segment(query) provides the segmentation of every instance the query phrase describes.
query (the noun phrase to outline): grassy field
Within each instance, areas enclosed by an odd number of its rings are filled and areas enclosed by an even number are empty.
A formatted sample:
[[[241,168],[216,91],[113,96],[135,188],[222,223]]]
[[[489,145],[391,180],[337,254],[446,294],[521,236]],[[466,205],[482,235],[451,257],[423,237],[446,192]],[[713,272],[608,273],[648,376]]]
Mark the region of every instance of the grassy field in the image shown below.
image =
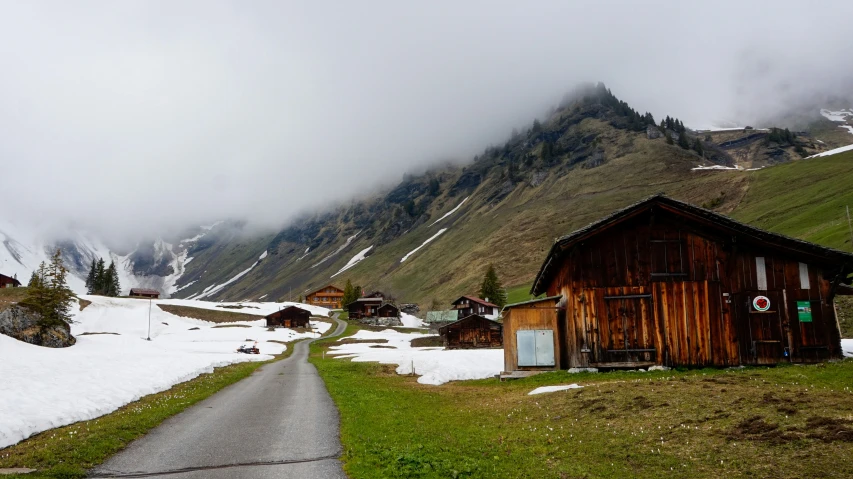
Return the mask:
[[[507,297],[506,304],[512,304],[529,300],[534,297],[530,294],[531,284],[523,284],[521,285],[512,287],[506,289]]]
[[[263,316],[244,313],[240,313],[226,310],[215,310],[183,306],[159,304],[157,306],[162,310],[175,315],[208,321],[216,323],[228,323],[242,321],[250,321],[264,318]]]
[[[694,478],[749,477],[754,478],[853,477],[853,362],[769,368],[588,374],[550,373],[511,382],[492,380],[456,382],[437,387],[418,384],[415,378],[396,375],[392,366],[320,357],[327,344],[313,343],[311,361],[317,366],[341,412],[341,433],[346,471],[352,479],[407,477],[428,478],[531,478],[650,478],[665,477]],[[534,396],[526,394],[537,386],[577,382],[585,388]],[[350,325],[348,335],[358,328]]]
[[[20,287],[16,288],[0,288],[0,311],[10,306],[23,300],[28,289],[25,287]]]

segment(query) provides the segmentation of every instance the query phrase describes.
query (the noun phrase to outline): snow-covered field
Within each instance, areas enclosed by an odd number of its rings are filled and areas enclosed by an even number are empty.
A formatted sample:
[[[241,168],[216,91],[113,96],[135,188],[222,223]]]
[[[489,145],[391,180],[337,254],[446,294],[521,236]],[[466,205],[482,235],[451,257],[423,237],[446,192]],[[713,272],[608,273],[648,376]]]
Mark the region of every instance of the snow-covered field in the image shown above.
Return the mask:
[[[263,361],[286,350],[285,345],[268,341],[288,341],[316,335],[285,329],[267,330],[262,319],[228,324],[246,326],[217,328],[214,323],[175,316],[157,308],[156,304],[169,304],[223,310],[215,306],[226,304],[184,300],[155,300],[151,309],[151,342],[147,341],[149,302],[144,300],[84,296],[91,304],[82,311],[75,311],[72,331],[78,342],[69,348],[53,349],[31,345],[0,334],[0,448],[14,444],[38,432],[79,421],[96,418],[144,396],[164,390],[221,366],[244,361]],[[266,315],[292,303],[240,303],[251,308],[225,310],[239,313]],[[236,349],[243,344],[250,345],[256,341],[262,355],[237,354]],[[300,304],[317,316],[327,316],[328,309]],[[321,334],[331,327],[331,322],[311,322]],[[81,335],[87,333],[117,333],[115,334]]]
[[[843,339],[841,340],[842,344],[842,348],[844,356],[847,357],[853,358],[853,339]]]
[[[413,366],[419,383],[437,385],[456,380],[483,379],[493,377],[503,370],[503,349],[450,350],[434,347],[411,347],[411,340],[430,335],[415,333],[401,333],[390,329],[378,332],[362,330],[348,338],[360,340],[387,340],[387,343],[367,343],[345,344],[332,347],[329,352],[339,358],[344,358],[359,362],[378,362],[384,364],[397,364],[396,372],[403,375],[412,373]]]

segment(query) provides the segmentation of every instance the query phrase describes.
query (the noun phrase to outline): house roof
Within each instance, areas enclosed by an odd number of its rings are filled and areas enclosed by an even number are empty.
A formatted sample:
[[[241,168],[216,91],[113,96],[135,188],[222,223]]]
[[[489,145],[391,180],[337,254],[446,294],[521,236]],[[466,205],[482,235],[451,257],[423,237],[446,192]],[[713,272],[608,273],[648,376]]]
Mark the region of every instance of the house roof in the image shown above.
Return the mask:
[[[359,298],[349,303],[345,306],[347,307],[353,304],[361,302],[364,303],[370,303],[370,302],[382,304],[384,300],[382,299],[384,298]]]
[[[21,284],[21,282],[16,278],[1,274],[0,273],[0,278],[4,278],[12,281],[12,283],[18,286],[22,285]]]
[[[306,313],[311,314],[310,311],[309,311],[305,309],[294,305],[291,305],[269,314],[265,316],[265,318],[269,318],[279,314],[285,311],[291,310],[294,309],[305,312]]]
[[[158,290],[146,288],[131,288],[130,290],[130,294],[155,294],[159,295],[160,293]]]
[[[464,295],[459,298],[453,302],[451,303],[454,304],[454,305],[459,302],[463,299],[467,299],[473,302],[486,306],[488,306],[497,308],[498,306],[494,304],[479,298],[471,296],[466,296]]]
[[[343,290],[337,287],[332,284],[328,284],[324,286],[316,289],[305,294],[305,296],[309,296],[313,294],[317,293],[324,289],[329,288],[333,288],[338,291],[334,293],[330,293],[330,294],[343,293]]]
[[[468,321],[472,319],[479,319],[487,321],[497,326],[502,327],[501,323],[484,317],[476,314],[472,314],[465,317],[449,324],[443,326],[438,329],[440,333],[449,328],[457,324],[462,323]]]
[[[606,229],[654,208],[658,210],[681,216],[720,231],[735,234],[749,242],[761,242],[767,247],[792,252],[828,263],[843,264],[853,267],[853,254],[764,230],[742,223],[724,215],[658,194],[626,207],[567,235],[556,239],[538,273],[531,289],[531,294],[537,295],[543,293],[546,281],[552,273],[552,264],[561,253],[575,244],[602,232]]]
[[[510,308],[526,305],[542,302],[546,302],[549,301],[554,302],[558,302],[562,299],[562,295],[555,295],[557,296],[544,297],[516,303],[506,305],[501,311],[505,311]]]
[[[383,303],[380,307],[380,309],[384,308],[388,306],[392,307],[398,310],[400,309],[395,305],[396,304],[385,302],[387,303]]]

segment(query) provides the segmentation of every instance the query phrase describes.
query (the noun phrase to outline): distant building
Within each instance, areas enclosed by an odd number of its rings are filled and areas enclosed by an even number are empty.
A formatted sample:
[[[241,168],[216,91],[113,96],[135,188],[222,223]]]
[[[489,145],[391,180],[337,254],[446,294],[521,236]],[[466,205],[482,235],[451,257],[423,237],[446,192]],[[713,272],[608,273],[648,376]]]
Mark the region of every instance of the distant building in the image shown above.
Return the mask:
[[[457,319],[461,319],[474,314],[478,314],[488,318],[489,319],[496,319],[498,315],[498,306],[483,299],[471,296],[463,296],[452,303],[453,307],[457,312]]]
[[[306,295],[305,302],[310,305],[323,307],[331,309],[340,309],[343,307],[342,300],[344,294],[343,290],[333,285],[330,284],[311,292]]]
[[[443,340],[446,349],[496,348],[502,347],[503,341],[502,325],[495,321],[491,320],[479,315],[474,314],[439,328],[439,333]]]
[[[11,277],[1,274],[0,275],[0,288],[19,287],[21,286],[21,282],[15,277]]]
[[[383,303],[377,310],[377,316],[385,318],[400,318],[400,312],[399,308],[395,305],[391,303]]]
[[[286,328],[305,327],[309,327],[311,315],[309,311],[295,306],[290,306],[270,314],[265,317],[267,327],[282,327]]]
[[[377,315],[379,308],[383,305],[384,301],[382,298],[360,298],[346,305],[347,312],[350,319],[359,319],[372,317]]]
[[[134,298],[141,298],[158,299],[160,296],[160,292],[156,290],[152,289],[142,288],[131,288],[130,290],[129,297]]]

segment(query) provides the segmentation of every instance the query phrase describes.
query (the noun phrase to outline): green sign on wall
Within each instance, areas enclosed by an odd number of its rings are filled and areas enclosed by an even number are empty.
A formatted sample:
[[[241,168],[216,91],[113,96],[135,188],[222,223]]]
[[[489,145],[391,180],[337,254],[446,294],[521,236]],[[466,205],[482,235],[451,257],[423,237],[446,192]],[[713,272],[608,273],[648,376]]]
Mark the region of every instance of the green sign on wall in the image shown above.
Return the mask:
[[[798,318],[800,322],[812,322],[812,313],[811,306],[809,301],[797,301]]]

